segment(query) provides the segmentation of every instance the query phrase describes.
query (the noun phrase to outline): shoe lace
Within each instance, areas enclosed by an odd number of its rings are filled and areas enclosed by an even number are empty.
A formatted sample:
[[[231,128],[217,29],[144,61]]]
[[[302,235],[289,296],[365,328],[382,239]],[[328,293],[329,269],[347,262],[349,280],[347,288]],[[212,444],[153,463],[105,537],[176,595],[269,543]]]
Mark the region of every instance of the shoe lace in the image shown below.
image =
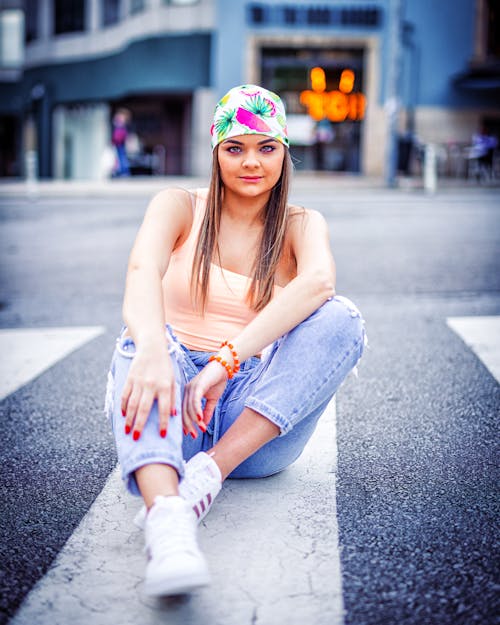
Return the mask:
[[[214,473],[211,467],[205,465],[197,467],[190,471],[183,483],[181,483],[182,495],[191,502],[196,503],[203,499],[210,506],[213,499],[221,488],[221,484],[218,478]]]

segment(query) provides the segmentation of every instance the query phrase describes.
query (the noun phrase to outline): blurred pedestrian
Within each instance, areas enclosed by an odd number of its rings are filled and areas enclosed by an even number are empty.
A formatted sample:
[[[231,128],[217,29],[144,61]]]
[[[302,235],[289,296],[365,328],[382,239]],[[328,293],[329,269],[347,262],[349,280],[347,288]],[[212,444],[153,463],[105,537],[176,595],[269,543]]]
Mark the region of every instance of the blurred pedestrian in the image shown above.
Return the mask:
[[[475,133],[472,138],[472,144],[468,151],[468,160],[475,165],[475,175],[478,180],[482,177],[487,178],[491,178],[493,174],[493,162],[495,150],[498,146],[498,138],[487,133],[486,128],[482,127],[479,132]]]
[[[117,110],[113,117],[112,126],[112,142],[115,147],[117,160],[115,170],[113,175],[117,177],[122,177],[129,176],[130,174],[129,162],[127,154],[126,145],[128,134],[128,126],[130,122],[131,116],[130,112],[126,109],[121,108]]]
[[[362,354],[365,338],[362,317],[352,301],[335,294],[335,266],[329,243],[328,225],[319,213],[287,203],[291,168],[283,103],[277,95],[256,85],[244,85],[230,90],[217,105],[212,129],[213,169],[209,189],[186,190],[173,188],[159,192],[151,201],[130,256],[123,308],[126,327],[118,339],[109,374],[107,408],[111,419],[124,481],[130,492],[142,496],[146,505],[142,517],[149,560],[146,570],[144,591],[151,595],[168,595],[188,592],[209,582],[208,568],[196,542],[196,525],[208,512],[226,478],[259,478],[282,471],[301,454],[327,404]]]

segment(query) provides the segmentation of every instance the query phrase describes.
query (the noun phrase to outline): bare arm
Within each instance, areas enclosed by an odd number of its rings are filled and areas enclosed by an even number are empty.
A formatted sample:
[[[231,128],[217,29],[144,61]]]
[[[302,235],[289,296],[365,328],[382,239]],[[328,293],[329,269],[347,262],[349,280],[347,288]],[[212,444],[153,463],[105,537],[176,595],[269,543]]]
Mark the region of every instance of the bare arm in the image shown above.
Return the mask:
[[[290,232],[292,248],[297,264],[297,275],[280,292],[244,329],[237,337],[227,337],[235,348],[241,361],[259,352],[265,347],[295,327],[335,294],[335,265],[329,242],[328,227],[323,217],[315,211],[306,211],[305,216],[293,218]],[[187,428],[191,430],[191,422],[200,421],[201,409],[201,398],[206,397],[207,403],[202,417],[206,424],[210,419],[217,401],[224,388],[227,374],[219,364],[212,362],[195,377],[186,388],[184,400],[184,423]],[[221,352],[229,363],[233,360],[226,346]]]
[[[321,306],[327,299],[335,294],[335,265],[329,242],[328,227],[323,217],[317,211],[307,211],[303,219],[296,218],[291,231],[292,248],[297,262],[297,275],[281,291],[245,328],[232,342],[242,361],[259,352],[265,347],[295,327]]]
[[[123,317],[136,346],[136,353],[131,365],[122,396],[122,412],[126,417],[125,425],[134,431],[134,438],[139,437],[153,403],[157,398],[160,417],[160,432],[166,436],[169,416],[174,406],[175,394],[174,378],[165,338],[165,325],[161,281],[167,269],[172,251],[185,238],[191,226],[192,212],[189,194],[183,190],[169,189],[159,193],[151,201],[133,247],[129,260],[123,308]]]

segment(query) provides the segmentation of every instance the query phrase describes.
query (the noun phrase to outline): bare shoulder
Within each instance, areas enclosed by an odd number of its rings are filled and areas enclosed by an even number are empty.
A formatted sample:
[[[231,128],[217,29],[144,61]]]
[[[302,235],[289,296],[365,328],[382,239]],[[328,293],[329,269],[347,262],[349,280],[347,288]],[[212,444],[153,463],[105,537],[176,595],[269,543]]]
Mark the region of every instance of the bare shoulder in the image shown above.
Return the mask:
[[[194,204],[195,200],[193,192],[180,188],[166,188],[155,194],[149,203],[139,232],[138,241],[139,247],[145,251],[152,249],[154,245],[165,246],[171,250],[179,246],[189,235],[193,221]]]
[[[169,223],[183,229],[190,226],[192,222],[195,200],[195,194],[193,191],[181,188],[172,187],[164,189],[155,194],[149,203],[146,214],[146,219],[154,221],[159,225],[163,223]]]
[[[154,195],[150,202],[148,209],[159,212],[170,211],[168,212],[176,211],[181,213],[184,212],[192,212],[192,207],[195,200],[196,191],[175,187],[163,189]]]
[[[326,231],[328,227],[325,218],[320,212],[316,210],[294,205],[289,205],[289,228],[291,236],[302,236],[307,232],[311,232],[316,233]]]

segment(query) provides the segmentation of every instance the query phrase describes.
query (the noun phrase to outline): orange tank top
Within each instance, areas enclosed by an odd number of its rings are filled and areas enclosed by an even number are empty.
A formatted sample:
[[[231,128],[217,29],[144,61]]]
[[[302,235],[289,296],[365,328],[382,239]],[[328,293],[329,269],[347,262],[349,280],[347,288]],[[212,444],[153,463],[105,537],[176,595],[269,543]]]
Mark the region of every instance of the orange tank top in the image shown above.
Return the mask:
[[[204,315],[195,309],[191,297],[191,273],[195,247],[206,206],[206,190],[197,190],[193,221],[189,236],[181,246],[172,253],[167,271],[163,279],[164,305],[166,322],[171,325],[175,335],[188,349],[206,351],[217,351],[222,341],[235,337],[256,315],[246,301],[246,296],[250,283],[249,277],[222,268],[212,262],[209,278],[209,288],[206,307]],[[281,287],[275,287],[275,291]]]

